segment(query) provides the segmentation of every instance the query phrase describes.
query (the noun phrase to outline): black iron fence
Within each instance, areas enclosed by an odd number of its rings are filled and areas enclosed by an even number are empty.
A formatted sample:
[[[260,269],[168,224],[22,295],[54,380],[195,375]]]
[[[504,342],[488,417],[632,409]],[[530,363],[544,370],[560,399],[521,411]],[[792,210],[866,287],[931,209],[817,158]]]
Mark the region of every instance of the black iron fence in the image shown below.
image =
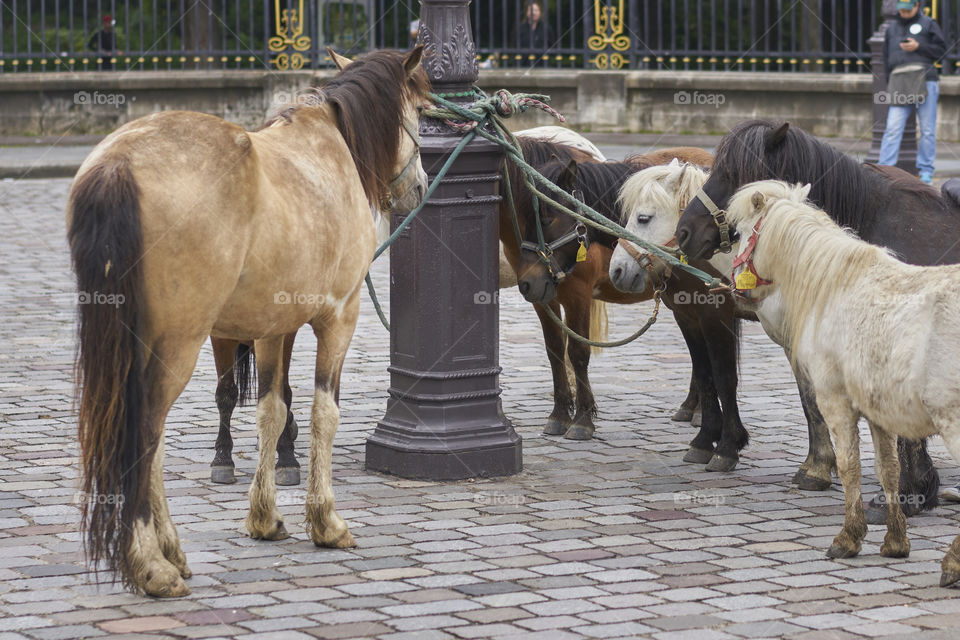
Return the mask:
[[[869,38],[881,21],[879,0],[473,0],[470,9],[478,58],[482,66],[563,68],[859,72],[869,70]],[[327,45],[348,55],[382,47],[408,48],[417,38],[419,4],[414,0],[258,0],[0,0],[0,72],[33,71],[234,69],[296,69],[328,66]],[[960,39],[960,0],[934,0],[928,4],[951,44]],[[958,73],[960,60],[954,47],[941,63],[944,73]]]

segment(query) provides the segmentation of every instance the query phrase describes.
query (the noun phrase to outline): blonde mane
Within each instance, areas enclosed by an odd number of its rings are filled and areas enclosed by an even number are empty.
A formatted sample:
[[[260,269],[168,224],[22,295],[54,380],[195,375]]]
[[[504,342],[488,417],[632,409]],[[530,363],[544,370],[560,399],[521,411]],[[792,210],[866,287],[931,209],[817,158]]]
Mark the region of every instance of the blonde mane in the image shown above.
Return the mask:
[[[850,229],[840,228],[827,214],[806,202],[809,186],[791,185],[781,181],[768,180],[746,184],[733,195],[728,206],[728,219],[741,235],[741,248],[745,245],[758,218],[762,220],[758,241],[752,257],[759,276],[779,286],[784,302],[784,339],[789,342],[790,356],[793,361],[804,328],[811,317],[817,327],[830,300],[840,295],[858,295],[847,290],[879,261],[892,260],[888,251],[858,239]]]
[[[621,188],[617,202],[624,218],[621,222],[626,223],[637,204],[641,203],[652,212],[673,212],[678,219],[684,207],[702,186],[709,176],[708,172],[695,164],[681,163],[675,159],[670,164],[653,166],[636,173],[627,180]]]

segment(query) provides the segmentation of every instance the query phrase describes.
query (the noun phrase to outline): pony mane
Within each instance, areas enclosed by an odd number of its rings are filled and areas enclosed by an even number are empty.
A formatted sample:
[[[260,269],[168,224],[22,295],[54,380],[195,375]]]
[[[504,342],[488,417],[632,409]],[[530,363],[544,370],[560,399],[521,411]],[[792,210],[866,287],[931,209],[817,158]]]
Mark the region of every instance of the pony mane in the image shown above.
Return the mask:
[[[577,166],[576,188],[583,192],[583,201],[612,221],[619,221],[620,217],[618,195],[621,187],[627,178],[639,170],[637,166],[623,162],[580,162]],[[543,171],[545,177],[554,180],[557,176]]]
[[[759,119],[741,122],[722,138],[716,149],[713,172],[739,185],[762,180],[776,179],[792,183],[812,184],[809,199],[827,212],[840,225],[860,229],[876,213],[868,204],[877,191],[892,187],[886,181],[877,179],[853,158],[796,127],[790,126],[784,138],[773,152],[767,152],[765,136],[785,123]]]
[[[813,319],[815,328],[820,323],[827,301],[839,295],[857,295],[847,290],[879,261],[892,258],[887,250],[860,240],[851,230],[839,227],[826,212],[811,205],[807,198],[808,188],[799,184],[791,185],[783,181],[768,180],[745,185],[736,192],[729,202],[728,218],[746,240],[758,218],[763,220],[753,257],[761,276],[779,285],[785,304],[785,338],[790,340],[790,354],[792,360],[808,319]],[[758,193],[763,199],[758,209],[753,201]]]
[[[403,119],[403,109],[409,101],[428,101],[430,85],[426,72],[419,66],[410,78],[405,77],[404,62],[407,51],[385,50],[371,53],[352,63],[322,86],[309,89],[298,96],[297,104],[286,108],[266,123],[264,128],[283,121],[291,122],[301,110],[329,105],[336,114],[337,127],[349,149],[367,199],[374,206],[386,196],[398,159],[399,144],[388,144],[395,135],[398,142]]]
[[[696,164],[671,162],[670,164],[652,166],[639,171],[627,179],[621,187],[617,202],[618,208],[622,211],[621,223],[626,224],[630,209],[640,204],[657,212],[669,213],[678,217],[684,207],[693,197],[706,181],[709,173]],[[671,190],[665,186],[671,183],[677,183]]]

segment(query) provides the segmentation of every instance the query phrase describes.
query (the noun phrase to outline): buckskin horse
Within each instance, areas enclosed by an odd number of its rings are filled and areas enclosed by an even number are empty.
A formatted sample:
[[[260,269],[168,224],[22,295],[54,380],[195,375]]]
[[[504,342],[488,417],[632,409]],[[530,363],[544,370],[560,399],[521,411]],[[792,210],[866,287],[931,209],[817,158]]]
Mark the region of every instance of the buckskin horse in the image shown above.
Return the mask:
[[[786,345],[796,368],[804,371],[812,384],[821,413],[835,444],[838,469],[845,496],[845,521],[826,555],[834,559],[858,556],[867,530],[861,494],[861,472],[858,421],[863,416],[868,422],[876,454],[876,472],[887,500],[887,531],[879,553],[886,557],[907,557],[911,548],[897,491],[899,472],[895,441],[897,436],[919,439],[939,434],[955,459],[960,462],[960,374],[956,365],[960,352],[960,265],[920,266],[906,264],[894,258],[889,250],[870,244],[841,229],[828,215],[805,202],[811,187],[770,180],[745,184],[729,201],[728,222],[742,235],[733,278],[739,288],[743,272],[757,280],[741,292],[760,318],[765,330]],[[942,560],[941,588],[960,581],[960,538],[958,534]]]
[[[578,263],[578,234],[570,234],[574,227],[568,216],[534,210],[532,196],[515,164],[507,163],[522,241],[536,243],[536,217],[546,213],[544,232],[550,239],[552,267],[548,270],[535,251],[521,250],[513,226],[508,206],[501,206],[500,233],[506,255],[518,276],[519,290],[526,300],[533,303],[540,320],[554,384],[554,406],[543,432],[549,435],[562,435],[568,439],[585,440],[592,438],[595,430],[593,419],[597,409],[588,374],[590,347],[573,339],[568,340],[562,330],[545,312],[545,304],[559,317],[562,309],[565,323],[571,330],[582,336],[590,335],[590,311],[593,300],[626,304],[649,300],[653,295],[652,287],[641,293],[626,294],[616,289],[608,278],[609,260],[613,250],[613,238],[590,227],[584,229],[585,254]],[[597,163],[560,145],[537,141],[520,140],[526,163],[540,169],[551,163],[581,162],[619,181],[610,196],[608,181],[606,194],[611,206],[620,183],[629,175],[646,167],[669,162],[676,157],[709,166],[713,156],[700,149],[685,147],[661,150],[633,157],[624,162]],[[564,352],[574,368],[576,395],[572,394],[564,369]],[[601,206],[600,212],[619,218],[613,211],[605,211]],[[692,388],[686,404],[697,395]]]
[[[70,192],[67,209],[68,240],[79,290],[112,294],[122,305],[80,305],[78,369],[81,488],[87,495],[82,514],[86,555],[95,568],[101,563],[127,587],[155,596],[181,596],[190,592],[184,580],[191,575],[168,510],[163,483],[163,436],[166,414],[191,377],[201,346],[208,336],[255,342],[259,383],[257,414],[259,462],[251,487],[246,528],[253,538],[277,540],[288,536],[275,502],[274,455],[285,421],[283,361],[284,337],[309,323],[318,339],[306,509],[308,533],[317,546],[348,547],[355,544],[346,524],[335,510],[331,474],[332,443],[340,417],[334,394],[359,312],[359,301],[376,242],[373,208],[409,212],[419,203],[426,188],[417,133],[419,109],[429,103],[429,80],[420,66],[422,47],[408,53],[381,50],[355,62],[333,55],[341,73],[255,133],[213,116],[187,112],[163,112],[133,121],[106,137],[82,164]],[[310,292],[284,304],[275,303],[278,292]]]

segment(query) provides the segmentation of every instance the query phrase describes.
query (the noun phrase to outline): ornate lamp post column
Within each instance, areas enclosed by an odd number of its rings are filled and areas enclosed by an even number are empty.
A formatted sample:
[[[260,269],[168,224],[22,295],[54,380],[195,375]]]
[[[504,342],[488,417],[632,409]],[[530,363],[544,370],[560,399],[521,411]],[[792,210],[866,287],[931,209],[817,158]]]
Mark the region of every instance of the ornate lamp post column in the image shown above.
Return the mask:
[[[386,413],[366,445],[366,468],[406,477],[442,480],[515,474],[521,470],[521,440],[502,411],[499,384],[498,234],[497,189],[500,148],[478,137],[466,146],[420,214],[391,247],[390,264],[391,382]],[[469,23],[468,0],[421,0],[419,39],[425,46],[424,64],[436,92],[451,95],[469,93],[478,76],[475,48]],[[422,162],[432,180],[462,136],[438,121],[424,120],[420,124]],[[394,216],[391,224],[395,229],[402,218]]]
[[[883,21],[868,42],[871,48],[871,67],[873,71],[873,124],[871,148],[865,160],[875,163],[879,157],[882,138],[884,134],[889,106],[886,101],[878,100],[878,96],[885,95],[887,89],[883,59],[884,34],[890,23],[897,15],[896,0],[884,0],[882,7]],[[916,111],[915,108],[906,123],[899,151],[897,166],[910,173],[916,175],[917,140],[916,133]]]

